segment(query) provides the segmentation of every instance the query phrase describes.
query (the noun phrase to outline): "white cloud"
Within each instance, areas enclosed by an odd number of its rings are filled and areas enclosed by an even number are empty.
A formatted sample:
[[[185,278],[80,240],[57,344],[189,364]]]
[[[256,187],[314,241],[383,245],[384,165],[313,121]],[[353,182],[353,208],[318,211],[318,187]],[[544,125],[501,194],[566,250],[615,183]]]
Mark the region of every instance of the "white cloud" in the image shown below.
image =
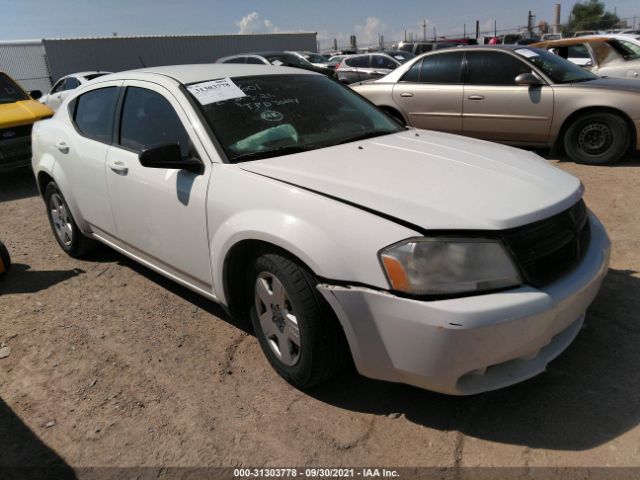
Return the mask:
[[[243,34],[266,33],[276,33],[281,31],[270,19],[261,20],[259,13],[254,11],[242,17],[242,19],[236,22],[236,26],[240,29],[238,33]]]
[[[370,44],[374,44],[378,42],[378,34],[383,34],[389,28],[381,20],[375,17],[368,17],[366,20],[364,25],[356,25],[355,30],[358,43],[363,45]]]

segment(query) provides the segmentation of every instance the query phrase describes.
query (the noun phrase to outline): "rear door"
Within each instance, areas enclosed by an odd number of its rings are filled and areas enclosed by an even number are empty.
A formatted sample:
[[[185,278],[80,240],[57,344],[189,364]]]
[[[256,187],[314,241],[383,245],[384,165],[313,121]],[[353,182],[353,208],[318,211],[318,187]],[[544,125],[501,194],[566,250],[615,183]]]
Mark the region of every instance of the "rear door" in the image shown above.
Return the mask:
[[[91,231],[114,232],[115,228],[107,191],[105,176],[105,163],[112,140],[114,115],[120,89],[121,81],[103,83],[73,99],[69,106],[73,129],[61,129],[54,140],[56,163],[54,174],[65,177],[65,183],[71,186],[74,202],[81,213],[82,219],[88,223]]]
[[[125,249],[174,276],[206,291],[211,292],[211,274],[205,206],[211,163],[202,144],[193,129],[187,113],[169,91],[154,83],[139,81],[127,81],[123,86],[125,90],[118,118],[114,144],[108,155],[106,172],[108,191],[117,229],[116,238]],[[176,169],[148,168],[141,165],[137,155],[147,147],[178,143],[184,157],[199,157],[204,164],[204,174],[198,174]]]
[[[463,92],[462,75],[464,56],[464,52],[445,52],[426,56],[422,60],[418,60],[393,88],[393,100],[403,111],[410,124],[416,127],[455,133],[460,133],[462,129],[462,104]]]
[[[546,84],[538,86],[516,85],[515,78],[522,73],[531,73],[535,70],[525,61],[507,52],[494,51],[467,51],[467,70],[463,101],[463,134],[468,136],[507,143],[527,145],[547,145],[554,107],[554,96],[552,87]],[[535,55],[535,51],[523,48],[524,54]]]

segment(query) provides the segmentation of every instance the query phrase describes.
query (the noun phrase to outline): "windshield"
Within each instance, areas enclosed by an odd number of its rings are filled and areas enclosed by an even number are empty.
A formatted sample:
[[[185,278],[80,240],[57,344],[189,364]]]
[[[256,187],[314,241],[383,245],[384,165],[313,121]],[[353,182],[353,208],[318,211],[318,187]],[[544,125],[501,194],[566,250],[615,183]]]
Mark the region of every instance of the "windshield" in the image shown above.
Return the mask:
[[[613,39],[608,42],[623,56],[624,60],[634,60],[640,58],[640,45],[634,43],[629,41],[621,40],[617,39]]]
[[[566,83],[590,81],[600,77],[583,69],[559,56],[545,50],[534,48],[515,49],[516,53],[529,61],[543,72],[555,83]]]
[[[7,75],[0,73],[0,104],[5,103],[12,103],[18,101],[24,100],[28,100],[29,98],[16,83],[7,76]]]
[[[402,131],[403,127],[351,90],[324,76],[306,75],[270,75],[232,78],[231,80],[247,96],[203,105],[202,110],[208,122],[232,163],[254,160],[321,148]]]

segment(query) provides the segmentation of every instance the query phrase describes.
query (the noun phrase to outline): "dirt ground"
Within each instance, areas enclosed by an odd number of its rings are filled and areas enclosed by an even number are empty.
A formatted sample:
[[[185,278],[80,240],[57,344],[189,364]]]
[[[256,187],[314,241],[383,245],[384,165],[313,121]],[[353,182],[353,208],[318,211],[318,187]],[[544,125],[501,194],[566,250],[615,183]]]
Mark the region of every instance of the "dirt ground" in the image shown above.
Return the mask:
[[[11,251],[15,268],[0,286],[0,341],[10,348],[10,356],[0,359],[0,466],[60,465],[76,469],[91,466],[477,466],[560,467],[583,466],[640,466],[640,162],[637,158],[613,167],[590,167],[557,160],[548,161],[580,177],[586,187],[586,202],[604,222],[614,243],[611,268],[600,294],[588,312],[586,325],[572,346],[550,365],[547,373],[514,387],[472,397],[449,397],[406,386],[369,380],[349,370],[333,381],[303,393],[288,385],[271,370],[250,331],[227,316],[214,304],[106,248],[83,262],[67,257],[55,243],[30,171],[0,174],[0,237]]]

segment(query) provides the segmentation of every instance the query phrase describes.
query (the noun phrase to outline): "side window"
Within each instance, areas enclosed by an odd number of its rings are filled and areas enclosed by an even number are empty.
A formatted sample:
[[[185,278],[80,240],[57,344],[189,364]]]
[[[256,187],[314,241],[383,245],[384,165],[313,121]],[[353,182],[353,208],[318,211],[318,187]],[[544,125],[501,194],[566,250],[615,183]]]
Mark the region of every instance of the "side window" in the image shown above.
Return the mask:
[[[247,57],[247,59],[246,63],[249,64],[255,64],[264,65],[264,62],[257,58],[253,57]]]
[[[401,49],[399,50],[403,50],[411,53],[413,50],[413,44],[405,44],[399,48]]]
[[[402,82],[409,82],[416,83],[420,81],[420,73],[422,66],[422,61],[417,61],[401,79]]]
[[[456,52],[454,53],[446,53],[428,56],[423,59],[420,80],[421,83],[456,84],[462,83],[462,69],[464,54],[463,52]]]
[[[397,68],[397,64],[393,60],[382,55],[372,55],[371,60],[371,68],[393,69]]]
[[[531,73],[532,69],[520,60],[508,54],[499,52],[468,52],[467,56],[468,68],[468,83],[478,85],[515,85],[515,78],[522,73]]]
[[[240,64],[244,64],[245,62],[245,57],[235,57],[224,61],[223,63],[227,64],[229,63]]]
[[[94,140],[106,143],[111,143],[115,110],[118,93],[118,87],[107,87],[94,90],[81,95],[74,100],[74,123],[78,130],[85,136]]]
[[[54,86],[52,89],[51,93],[58,93],[62,91],[65,80],[59,80]]]
[[[369,66],[369,56],[367,55],[362,55],[364,56],[359,56],[351,58],[346,59],[346,64],[351,67],[360,68],[368,68]]]
[[[153,91],[137,87],[128,87],[126,92],[121,115],[120,132],[118,143],[124,147],[139,152],[145,148],[158,145],[179,143],[183,156],[187,156],[189,152],[189,137],[174,108],[162,95]]]
[[[79,80],[73,77],[69,77],[65,80],[63,89],[64,91],[68,90],[71,90],[77,88],[80,84]]]

